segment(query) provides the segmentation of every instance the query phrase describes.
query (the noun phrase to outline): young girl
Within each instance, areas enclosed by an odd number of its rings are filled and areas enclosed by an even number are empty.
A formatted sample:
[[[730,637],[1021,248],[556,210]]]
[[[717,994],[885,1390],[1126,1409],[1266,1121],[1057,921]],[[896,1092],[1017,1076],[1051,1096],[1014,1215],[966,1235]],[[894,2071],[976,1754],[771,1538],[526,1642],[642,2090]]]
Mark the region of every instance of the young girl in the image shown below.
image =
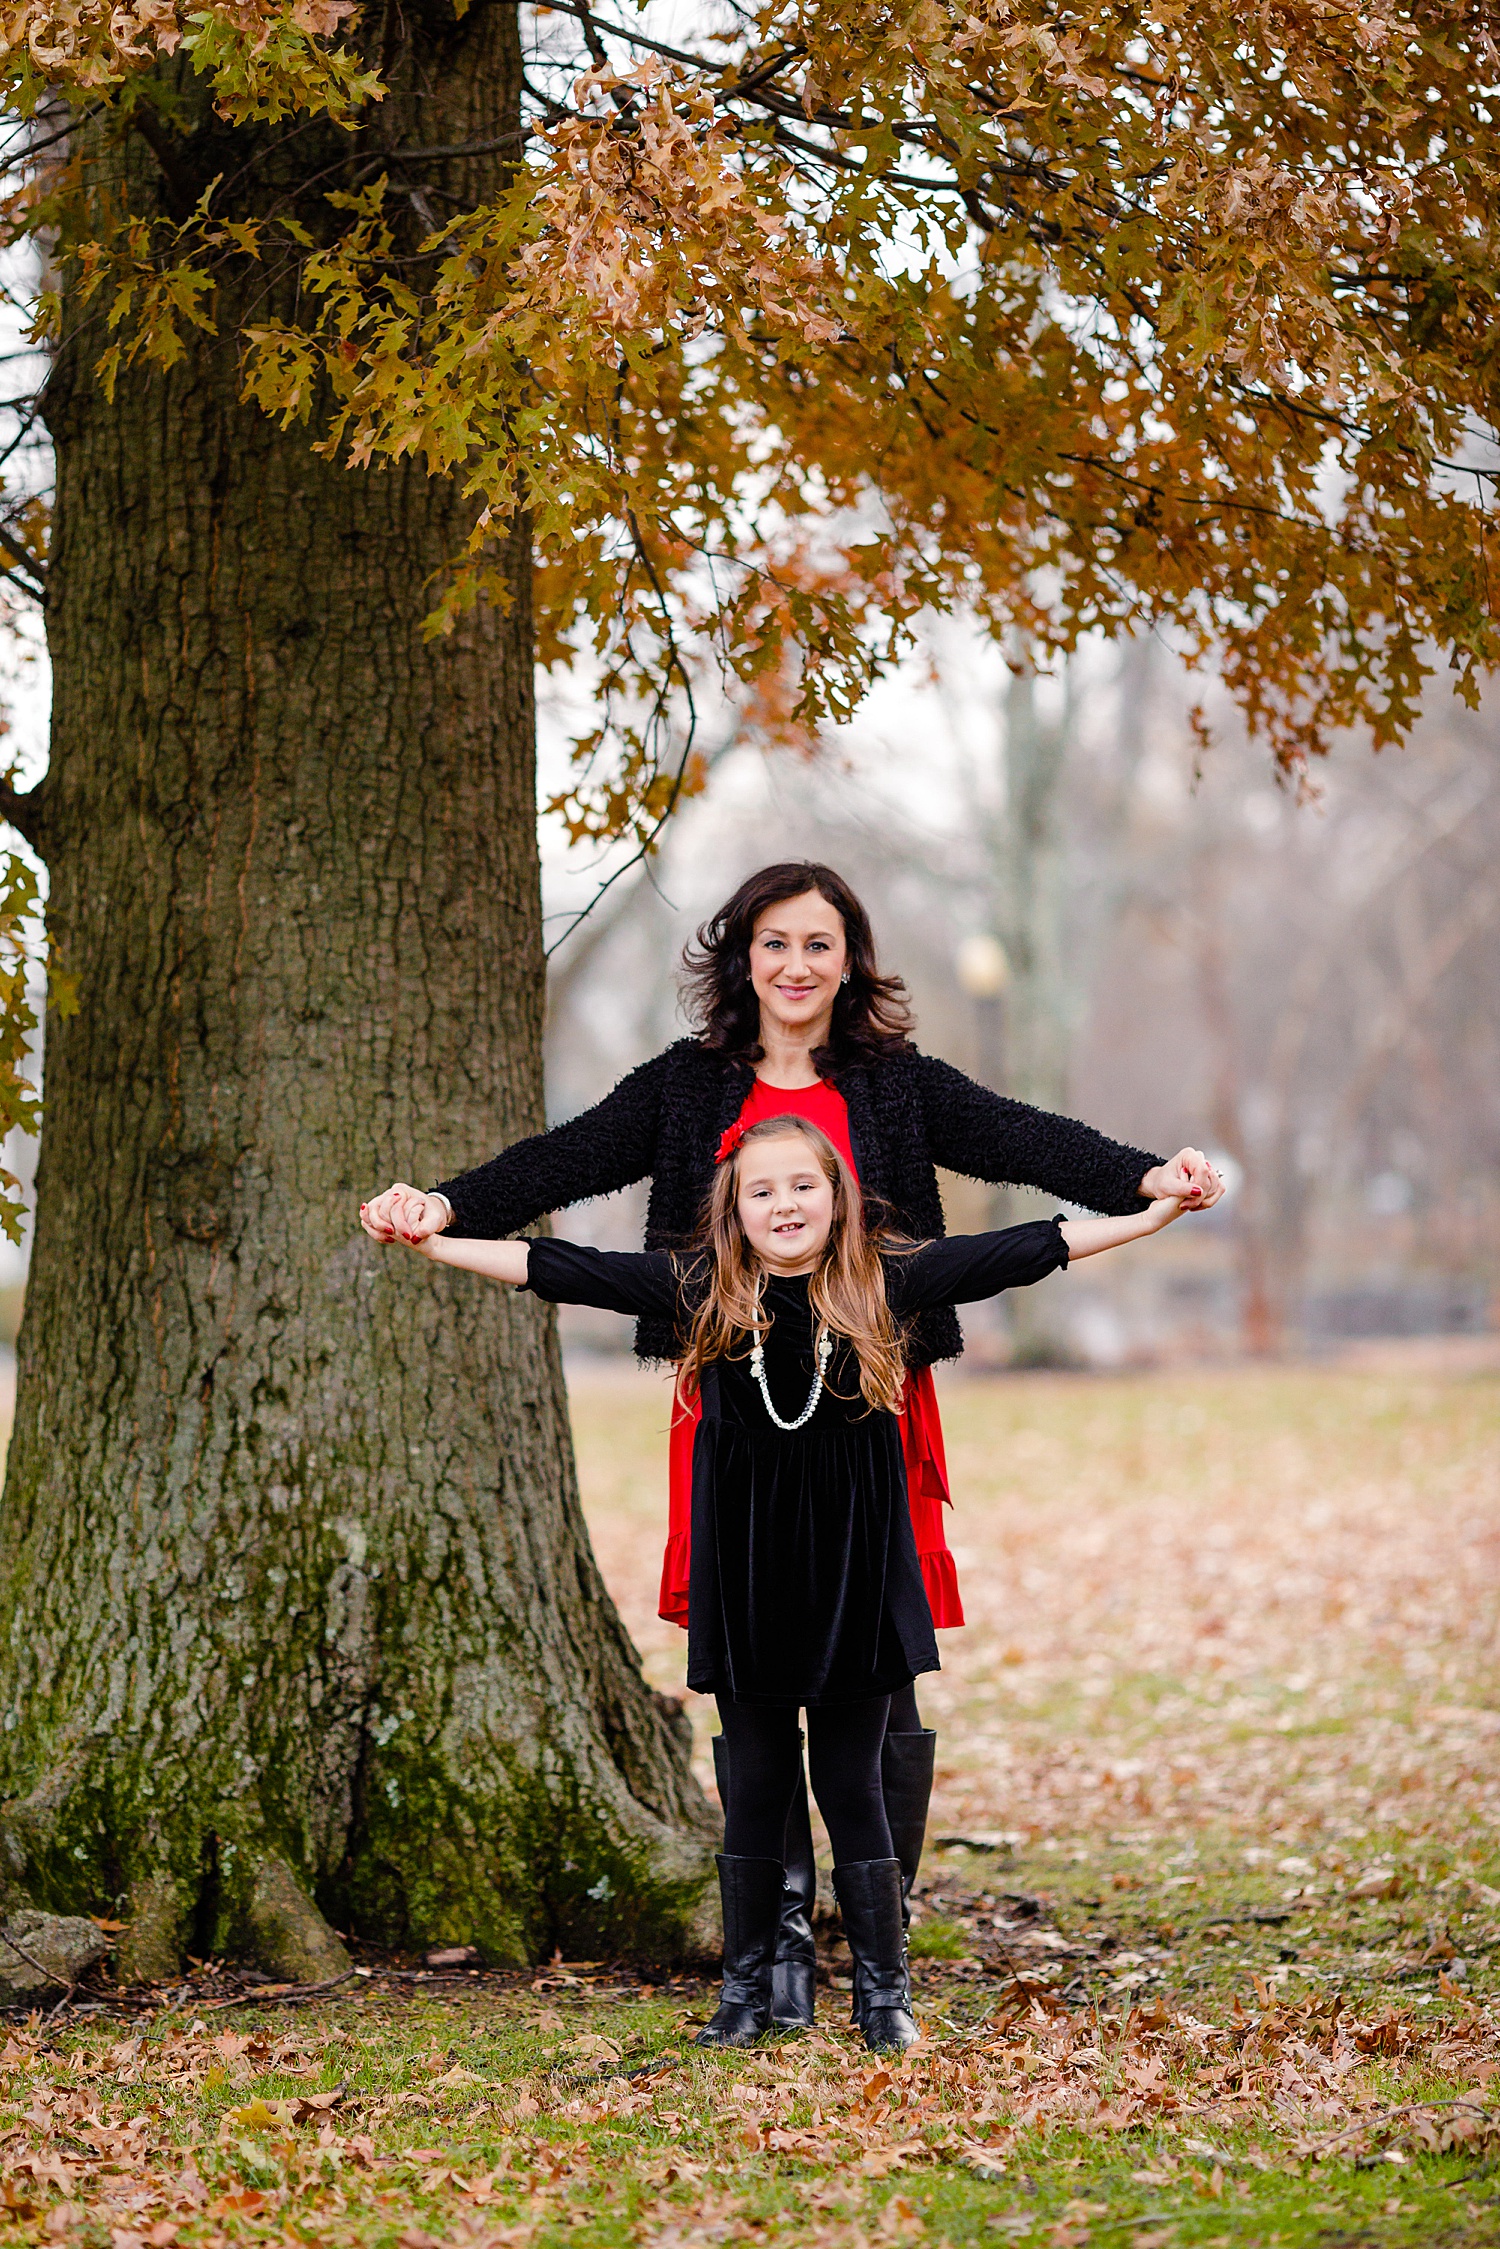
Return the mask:
[[[725,1132],[698,1248],[688,1255],[607,1253],[558,1240],[492,1241],[434,1234],[414,1245],[421,1255],[562,1301],[670,1320],[680,1341],[683,1383],[702,1405],[693,1461],[688,1686],[716,1696],[733,1778],[719,1867],[725,1936],[722,2000],[699,2045],[749,2045],[770,2027],[771,1975],[782,1901],[782,1837],[802,1769],[798,1713],[806,1709],[810,1779],[834,1849],[834,1886],[854,1964],[854,2016],[872,2050],[904,2048],[919,2036],[910,2008],[900,1861],[894,1856],[880,1779],[890,1695],[940,1664],[914,1543],[897,1418],[903,1384],[902,1325],[924,1309],[980,1299],[1159,1229],[1181,1213],[1179,1199],[1155,1200],[1130,1217],[1042,1222],[913,1245],[871,1235],[853,1175],[832,1142],[809,1120],[789,1113]]]

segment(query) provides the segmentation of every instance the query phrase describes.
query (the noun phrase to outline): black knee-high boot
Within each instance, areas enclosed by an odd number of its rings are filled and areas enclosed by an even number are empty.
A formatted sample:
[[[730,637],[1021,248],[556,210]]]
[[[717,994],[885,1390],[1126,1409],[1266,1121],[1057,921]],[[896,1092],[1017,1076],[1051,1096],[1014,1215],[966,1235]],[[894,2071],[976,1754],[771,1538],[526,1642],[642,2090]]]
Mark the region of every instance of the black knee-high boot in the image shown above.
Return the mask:
[[[772,1979],[772,2022],[787,2029],[811,2025],[815,2021],[816,1947],[811,1924],[817,1881],[805,1772],[800,1777],[787,1821],[784,1843],[784,1883]],[[722,1806],[727,1807],[731,1780],[727,1744],[722,1734],[712,1737],[716,1780]]]
[[[772,1984],[772,2022],[786,2029],[811,2025],[815,2021],[816,1947],[810,1918],[816,1901],[817,1879],[805,1772],[800,1777],[788,1816],[784,1847],[784,1884]]]
[[[853,2017],[872,2051],[902,2050],[915,2042],[920,2034],[909,2008],[900,1862],[893,1858],[851,1862],[834,1868],[833,1880],[846,1938],[854,1960]]]
[[[770,2028],[772,1967],[781,1905],[783,1871],[779,1859],[719,1855],[718,1863],[724,1931],[723,1977],[720,2004],[711,2020],[698,2034],[694,2044],[705,2047],[750,2046]]]
[[[886,1733],[882,1750],[882,1788],[893,1849],[901,1867],[903,1926],[909,1928],[911,1894],[923,1851],[934,1773],[936,1731],[926,1730],[910,1733]]]

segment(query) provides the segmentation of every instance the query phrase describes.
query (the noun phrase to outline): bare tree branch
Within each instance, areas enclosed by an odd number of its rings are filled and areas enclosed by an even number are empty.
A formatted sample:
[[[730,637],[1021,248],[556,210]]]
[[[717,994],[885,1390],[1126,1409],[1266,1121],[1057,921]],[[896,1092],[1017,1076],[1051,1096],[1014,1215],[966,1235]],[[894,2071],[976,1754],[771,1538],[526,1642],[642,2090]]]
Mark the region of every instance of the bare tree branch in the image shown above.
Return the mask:
[[[48,587],[46,566],[4,527],[0,525],[0,555],[9,558],[9,568],[0,562],[0,576],[11,578],[39,603],[45,606]]]
[[[16,790],[8,778],[0,777],[0,818],[20,833],[42,856],[46,856],[45,832],[46,782],[41,783],[33,790],[23,793]]]

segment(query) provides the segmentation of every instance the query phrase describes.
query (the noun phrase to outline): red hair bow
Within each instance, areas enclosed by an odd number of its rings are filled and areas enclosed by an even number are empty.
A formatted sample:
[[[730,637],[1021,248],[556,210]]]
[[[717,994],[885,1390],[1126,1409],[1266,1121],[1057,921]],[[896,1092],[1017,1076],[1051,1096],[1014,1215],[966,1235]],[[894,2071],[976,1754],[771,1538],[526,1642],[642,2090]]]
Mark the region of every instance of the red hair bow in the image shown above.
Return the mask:
[[[743,1119],[739,1119],[725,1129],[721,1137],[714,1159],[715,1166],[722,1164],[735,1153],[744,1137],[747,1128]]]

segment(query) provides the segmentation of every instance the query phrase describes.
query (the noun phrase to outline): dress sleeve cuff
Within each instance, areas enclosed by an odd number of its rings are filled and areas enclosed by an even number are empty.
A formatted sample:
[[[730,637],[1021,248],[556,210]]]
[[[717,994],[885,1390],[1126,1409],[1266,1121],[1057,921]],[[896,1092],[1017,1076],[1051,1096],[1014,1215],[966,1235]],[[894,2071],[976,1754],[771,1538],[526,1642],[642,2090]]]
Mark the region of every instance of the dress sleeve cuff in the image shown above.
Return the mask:
[[[918,1553],[918,1561],[935,1629],[955,1629],[963,1626],[965,1620],[959,1588],[956,1566],[952,1553],[945,1549]]]
[[[434,1187],[430,1192],[441,1197],[448,1207],[451,1216],[444,1230],[457,1238],[470,1238],[477,1230],[465,1224],[460,1212],[462,1193],[461,1181],[451,1180]]]
[[[665,1549],[659,1594],[658,1613],[662,1620],[686,1628],[689,1620],[689,1594],[691,1533],[689,1529],[669,1533]]]

